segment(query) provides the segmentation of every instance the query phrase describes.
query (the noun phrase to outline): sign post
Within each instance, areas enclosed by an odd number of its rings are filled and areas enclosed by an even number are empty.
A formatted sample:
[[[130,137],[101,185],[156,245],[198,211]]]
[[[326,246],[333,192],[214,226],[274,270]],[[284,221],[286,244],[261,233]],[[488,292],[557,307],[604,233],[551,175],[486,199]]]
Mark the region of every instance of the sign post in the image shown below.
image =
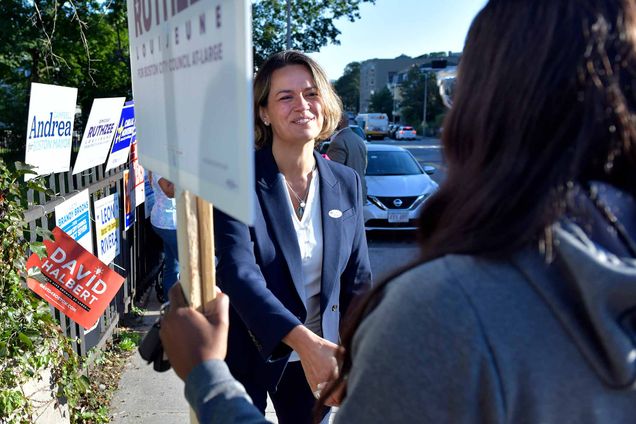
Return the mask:
[[[214,241],[212,211],[212,204],[188,191],[181,191],[179,195],[177,205],[179,258],[181,275],[181,282],[186,296],[193,307],[200,308],[215,297]]]

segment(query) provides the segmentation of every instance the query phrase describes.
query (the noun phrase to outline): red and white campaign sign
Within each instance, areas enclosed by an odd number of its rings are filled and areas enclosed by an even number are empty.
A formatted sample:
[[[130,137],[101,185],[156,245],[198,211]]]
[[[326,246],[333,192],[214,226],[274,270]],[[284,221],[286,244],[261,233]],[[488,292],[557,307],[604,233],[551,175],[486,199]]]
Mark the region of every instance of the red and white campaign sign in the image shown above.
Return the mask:
[[[99,319],[124,282],[124,278],[111,269],[60,229],[56,227],[53,231],[55,241],[45,241],[47,257],[40,259],[37,254],[31,255],[27,262],[27,268],[29,275],[27,279],[28,287],[60,311],[86,329],[90,329]]]

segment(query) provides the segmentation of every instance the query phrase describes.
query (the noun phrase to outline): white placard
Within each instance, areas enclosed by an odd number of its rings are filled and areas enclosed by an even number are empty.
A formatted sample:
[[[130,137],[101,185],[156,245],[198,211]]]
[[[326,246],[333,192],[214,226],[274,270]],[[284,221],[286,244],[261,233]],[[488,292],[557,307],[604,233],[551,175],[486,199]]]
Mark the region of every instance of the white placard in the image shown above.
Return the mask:
[[[128,101],[123,106],[119,123],[113,141],[111,150],[105,171],[108,171],[126,163],[128,159],[131,143],[135,141],[136,133],[134,114],[134,101]]]
[[[125,97],[109,98],[94,99],[89,117],[86,126],[78,154],[73,169],[73,175],[90,168],[104,163],[109,152],[113,138],[118,126]]]
[[[116,256],[120,253],[120,238],[119,201],[117,192],[104,198],[94,201],[95,225],[97,252],[98,258],[107,264],[113,261]]]
[[[212,0],[159,2],[128,0],[128,15],[131,64],[139,154],[142,165],[172,181],[177,187],[188,190],[212,202],[217,207],[247,223],[251,223],[253,218],[253,147],[251,2],[247,0]]]
[[[85,189],[59,205],[55,209],[56,225],[91,253],[94,253],[91,229],[89,198],[89,190]]]
[[[70,163],[74,117],[76,108],[77,88],[49,85],[36,83],[32,83],[27,127],[25,163],[35,166],[37,175],[42,175],[57,172],[67,172],[70,168]],[[24,179],[28,180],[36,176],[28,173]]]

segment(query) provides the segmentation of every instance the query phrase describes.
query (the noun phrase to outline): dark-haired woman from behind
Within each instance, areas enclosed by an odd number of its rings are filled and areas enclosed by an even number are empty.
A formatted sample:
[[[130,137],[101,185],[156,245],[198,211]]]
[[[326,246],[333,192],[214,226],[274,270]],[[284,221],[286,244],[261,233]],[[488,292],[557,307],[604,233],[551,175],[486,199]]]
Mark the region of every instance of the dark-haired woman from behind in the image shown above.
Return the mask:
[[[444,123],[443,146],[448,168],[448,178],[427,204],[421,217],[422,257],[418,263],[375,288],[344,338],[339,378],[323,393],[323,397],[343,396],[336,423],[636,423],[636,141],[636,4],[626,0],[490,0],[473,22],[466,41],[452,107]],[[203,416],[217,407],[250,413],[238,394],[229,400],[213,394],[196,407]],[[223,347],[224,326],[203,323],[192,327],[195,333],[211,332],[214,347]],[[220,381],[221,371],[209,380],[220,393],[239,389],[233,381]],[[224,296],[220,296],[216,317],[222,317]]]

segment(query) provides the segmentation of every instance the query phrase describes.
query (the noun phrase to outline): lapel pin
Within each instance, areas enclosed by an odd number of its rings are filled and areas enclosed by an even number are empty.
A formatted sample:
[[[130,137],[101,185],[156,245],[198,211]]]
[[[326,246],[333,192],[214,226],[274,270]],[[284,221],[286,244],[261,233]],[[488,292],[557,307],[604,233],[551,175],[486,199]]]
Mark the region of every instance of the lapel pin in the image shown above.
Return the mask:
[[[328,215],[333,218],[339,218],[342,216],[342,212],[341,211],[336,209],[333,209],[328,212]]]

